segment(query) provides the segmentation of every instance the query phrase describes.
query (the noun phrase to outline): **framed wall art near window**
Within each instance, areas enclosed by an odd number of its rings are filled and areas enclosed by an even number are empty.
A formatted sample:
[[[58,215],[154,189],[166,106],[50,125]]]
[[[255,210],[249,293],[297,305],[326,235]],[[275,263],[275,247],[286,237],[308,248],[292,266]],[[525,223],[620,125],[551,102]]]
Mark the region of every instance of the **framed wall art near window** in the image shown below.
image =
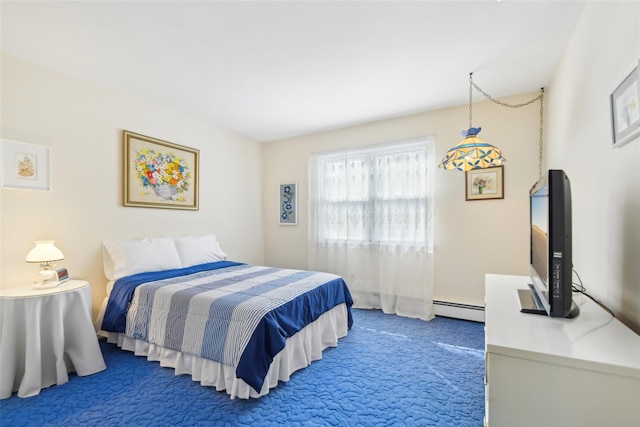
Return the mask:
[[[280,225],[297,225],[297,199],[298,195],[297,190],[297,183],[289,183],[285,184],[280,184],[279,189],[279,210],[280,208],[279,221]]]
[[[124,130],[123,135],[124,181],[124,206],[196,210],[200,207],[198,198],[199,150],[131,132]]]
[[[52,190],[51,147],[8,140],[1,140],[2,149],[1,151],[2,163],[2,187],[7,188],[20,189],[41,190],[48,191]]]
[[[613,135],[613,147],[619,147],[635,139],[640,136],[640,63],[634,69],[613,92],[611,98],[612,131]]]
[[[466,172],[466,200],[504,199],[504,185],[503,166],[496,167],[470,170]]]

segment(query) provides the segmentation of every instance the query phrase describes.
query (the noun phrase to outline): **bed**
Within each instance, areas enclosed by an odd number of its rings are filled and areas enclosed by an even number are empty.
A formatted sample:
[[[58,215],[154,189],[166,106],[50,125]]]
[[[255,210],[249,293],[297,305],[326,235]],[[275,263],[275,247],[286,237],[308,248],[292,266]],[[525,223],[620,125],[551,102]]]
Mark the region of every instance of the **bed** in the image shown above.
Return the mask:
[[[288,381],[292,373],[322,358],[323,349],[337,346],[339,339],[345,337],[352,325],[351,307],[352,299],[344,280],[338,276],[327,273],[258,266],[227,260],[214,235],[171,238],[167,237],[103,242],[103,258],[105,274],[109,280],[107,294],[95,324],[100,334],[123,349],[175,370],[176,375],[187,374],[203,385],[226,391],[232,398],[257,398],[265,395],[281,381]]]

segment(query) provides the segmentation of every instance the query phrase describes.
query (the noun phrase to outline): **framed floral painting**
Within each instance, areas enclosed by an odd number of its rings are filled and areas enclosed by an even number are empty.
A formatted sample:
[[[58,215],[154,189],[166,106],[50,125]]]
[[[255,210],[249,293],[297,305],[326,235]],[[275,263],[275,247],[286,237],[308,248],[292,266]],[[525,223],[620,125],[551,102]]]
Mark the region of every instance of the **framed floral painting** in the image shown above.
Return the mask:
[[[198,201],[199,150],[131,132],[123,130],[124,164],[124,206],[177,209],[198,210],[199,206]]]
[[[504,199],[504,185],[503,166],[496,167],[470,170],[466,172],[466,200]]]
[[[297,183],[288,183],[286,184],[280,184],[279,189],[279,221],[280,225],[297,225]]]

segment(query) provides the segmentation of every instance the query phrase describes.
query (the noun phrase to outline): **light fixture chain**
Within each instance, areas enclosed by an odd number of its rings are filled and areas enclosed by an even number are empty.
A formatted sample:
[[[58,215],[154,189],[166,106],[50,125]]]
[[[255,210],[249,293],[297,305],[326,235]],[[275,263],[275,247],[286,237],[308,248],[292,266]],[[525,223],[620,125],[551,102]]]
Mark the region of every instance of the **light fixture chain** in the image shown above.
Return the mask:
[[[473,84],[472,77],[472,73],[470,73],[469,76],[469,83],[470,81],[469,90],[469,127],[467,128],[471,129],[472,127],[472,94]]]
[[[541,93],[539,97],[540,101],[540,117],[539,140],[539,179],[542,178],[542,173],[543,151],[543,108],[544,92],[544,88],[541,88]]]
[[[470,128],[471,126],[471,101],[472,97],[471,92],[471,86],[472,86],[488,99],[496,104],[509,108],[520,108],[531,104],[539,100],[540,102],[540,117],[539,140],[539,178],[543,177],[542,176],[543,148],[543,110],[544,88],[541,88],[541,92],[539,96],[527,102],[518,104],[509,104],[499,100],[493,99],[488,93],[483,90],[473,82],[470,73],[470,93],[469,97],[470,101]]]
[[[472,85],[489,100],[499,105],[510,108],[520,108],[531,104],[540,99],[544,96],[542,94],[535,98],[527,102],[519,104],[510,104],[494,99],[487,93],[481,89],[481,88],[471,81]]]

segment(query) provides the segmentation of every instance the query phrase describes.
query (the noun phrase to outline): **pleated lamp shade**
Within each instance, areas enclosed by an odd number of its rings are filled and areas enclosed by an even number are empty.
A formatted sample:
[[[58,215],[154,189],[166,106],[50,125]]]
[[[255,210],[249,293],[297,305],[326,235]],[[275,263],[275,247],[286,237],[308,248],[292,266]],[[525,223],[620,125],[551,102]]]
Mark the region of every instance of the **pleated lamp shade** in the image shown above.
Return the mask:
[[[63,253],[54,245],[55,241],[50,240],[35,241],[36,246],[27,254],[25,261],[31,263],[39,263],[44,266],[50,263],[64,259]]]

